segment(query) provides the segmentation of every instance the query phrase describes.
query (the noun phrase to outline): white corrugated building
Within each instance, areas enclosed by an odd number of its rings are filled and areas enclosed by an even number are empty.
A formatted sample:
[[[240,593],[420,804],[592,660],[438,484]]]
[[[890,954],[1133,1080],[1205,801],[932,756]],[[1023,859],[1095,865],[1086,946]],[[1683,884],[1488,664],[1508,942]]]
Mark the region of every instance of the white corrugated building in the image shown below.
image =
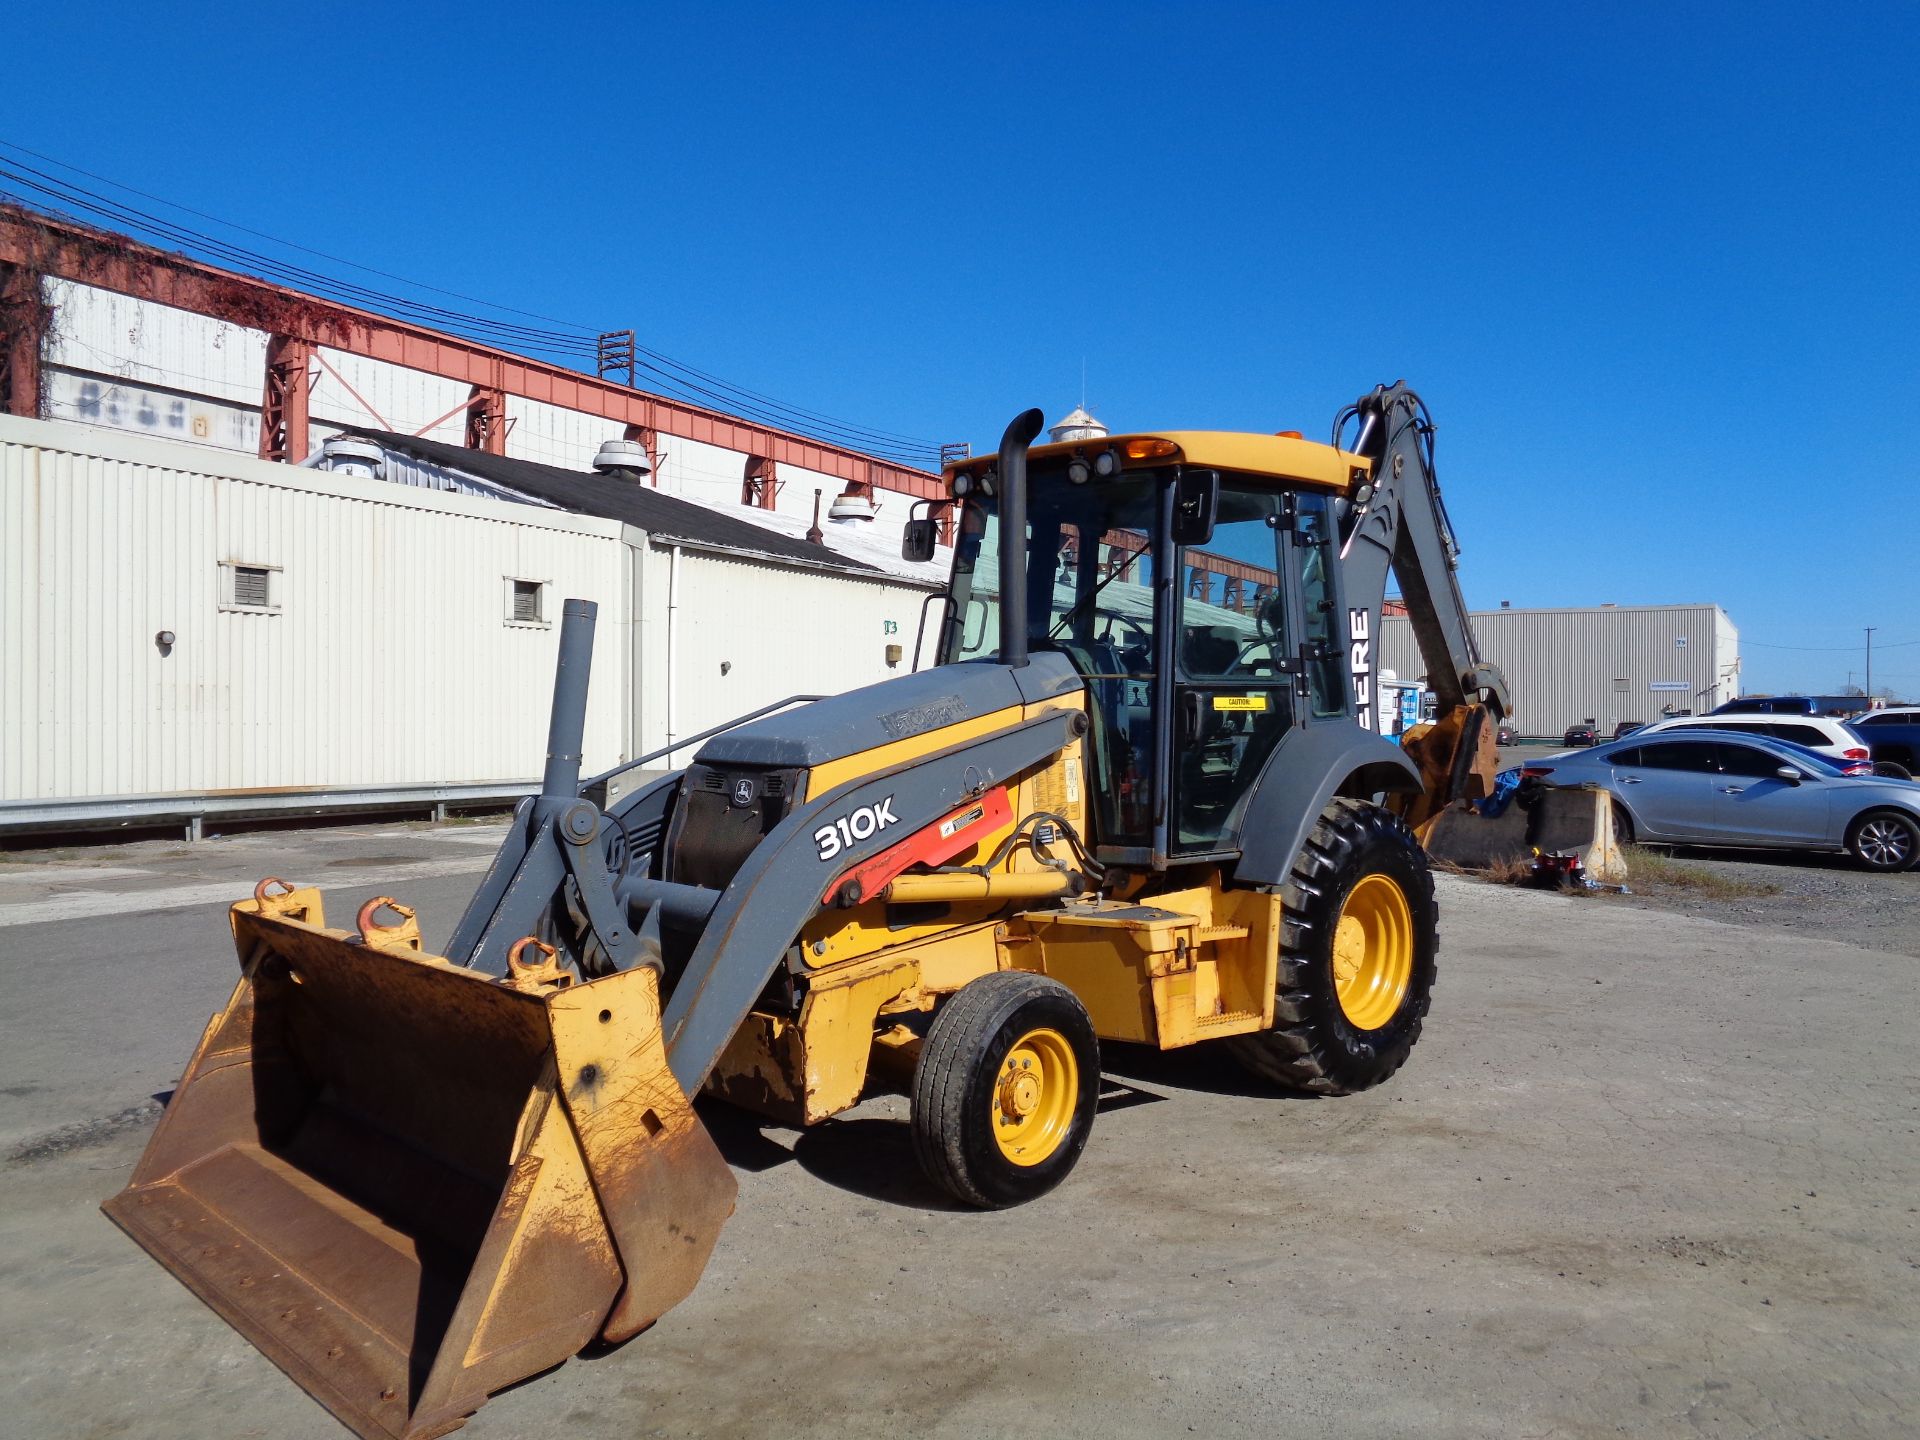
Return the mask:
[[[1518,609],[1508,607],[1471,613],[1471,623],[1484,658],[1502,668],[1510,687],[1516,728],[1528,735],[1557,736],[1570,726],[1588,721],[1608,733],[1621,721],[1649,722],[1677,712],[1703,712],[1739,694],[1738,631],[1726,613],[1715,604]],[[1425,667],[1406,617],[1389,615],[1384,620],[1381,663],[1404,677],[1425,677]]]
[[[515,500],[289,465],[97,427],[0,415],[0,828],[45,828],[147,817],[470,801],[526,791],[541,768],[560,600],[574,595],[600,603],[586,760],[602,770],[794,693],[832,693],[908,669],[932,574],[901,573],[649,490],[612,515],[584,513],[532,495]],[[618,491],[615,480],[554,470],[547,482]],[[545,467],[527,466],[513,478],[532,485]]]

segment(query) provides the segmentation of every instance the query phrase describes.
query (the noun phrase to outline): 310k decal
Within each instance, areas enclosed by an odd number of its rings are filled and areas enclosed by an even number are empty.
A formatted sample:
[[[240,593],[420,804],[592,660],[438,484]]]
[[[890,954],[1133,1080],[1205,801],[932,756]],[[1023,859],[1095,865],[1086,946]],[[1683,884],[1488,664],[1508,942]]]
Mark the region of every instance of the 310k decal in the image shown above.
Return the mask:
[[[819,860],[823,862],[829,861],[846,849],[897,822],[893,812],[894,796],[890,795],[873,805],[860,807],[849,815],[825,824],[813,832]]]

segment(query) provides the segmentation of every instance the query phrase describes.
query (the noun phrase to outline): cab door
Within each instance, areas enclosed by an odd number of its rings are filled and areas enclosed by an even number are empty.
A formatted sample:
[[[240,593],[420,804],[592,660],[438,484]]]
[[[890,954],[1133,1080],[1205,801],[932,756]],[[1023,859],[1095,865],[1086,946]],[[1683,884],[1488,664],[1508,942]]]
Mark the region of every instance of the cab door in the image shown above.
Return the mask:
[[[1333,603],[1325,498],[1298,496],[1229,476],[1222,479],[1213,534],[1204,546],[1180,547],[1174,572],[1179,587],[1172,653],[1172,725],[1165,770],[1170,800],[1166,853],[1180,859],[1235,852],[1240,807],[1280,737],[1314,715],[1345,714],[1345,672],[1332,642]],[[1304,516],[1298,501],[1313,500]]]

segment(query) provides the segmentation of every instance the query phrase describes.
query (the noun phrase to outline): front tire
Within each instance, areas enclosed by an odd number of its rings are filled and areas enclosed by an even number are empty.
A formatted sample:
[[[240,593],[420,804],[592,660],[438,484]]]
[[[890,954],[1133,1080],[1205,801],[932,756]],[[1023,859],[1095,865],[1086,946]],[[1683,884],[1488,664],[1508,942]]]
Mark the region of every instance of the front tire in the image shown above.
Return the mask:
[[[1279,1085],[1323,1095],[1352,1093],[1382,1083],[1400,1068],[1416,1042],[1428,1011],[1436,967],[1437,909],[1427,856],[1403,819],[1360,800],[1338,799],[1323,812],[1295,862],[1282,893],[1284,918],[1273,1027],[1259,1034],[1235,1037],[1225,1042],[1244,1068]]]
[[[927,1177],[959,1201],[982,1208],[1002,1208],[1037,1198],[1062,1181],[1077,1162],[1091,1131],[1100,1083],[1099,1045],[1085,1007],[1065,985],[1043,976],[1009,970],[983,976],[966,985],[942,1006],[926,1036],[914,1076],[911,1123],[916,1158]]]
[[[1847,850],[1863,868],[1882,873],[1892,873],[1910,868],[1920,857],[1920,825],[1911,817],[1896,811],[1875,811],[1864,815],[1855,821],[1847,836]]]

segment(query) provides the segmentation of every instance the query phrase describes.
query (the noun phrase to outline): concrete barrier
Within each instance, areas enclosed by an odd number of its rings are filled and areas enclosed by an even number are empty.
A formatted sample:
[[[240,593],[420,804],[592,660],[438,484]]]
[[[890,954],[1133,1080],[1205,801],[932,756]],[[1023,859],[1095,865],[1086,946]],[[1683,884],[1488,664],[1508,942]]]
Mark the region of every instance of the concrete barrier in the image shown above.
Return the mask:
[[[1627,879],[1625,859],[1615,841],[1611,794],[1589,787],[1539,790],[1525,809],[1516,799],[1499,817],[1486,818],[1461,803],[1441,813],[1424,829],[1423,842],[1431,857],[1468,870],[1490,869],[1503,864],[1530,862],[1533,850],[1577,854],[1589,878],[1604,884],[1622,884]]]

